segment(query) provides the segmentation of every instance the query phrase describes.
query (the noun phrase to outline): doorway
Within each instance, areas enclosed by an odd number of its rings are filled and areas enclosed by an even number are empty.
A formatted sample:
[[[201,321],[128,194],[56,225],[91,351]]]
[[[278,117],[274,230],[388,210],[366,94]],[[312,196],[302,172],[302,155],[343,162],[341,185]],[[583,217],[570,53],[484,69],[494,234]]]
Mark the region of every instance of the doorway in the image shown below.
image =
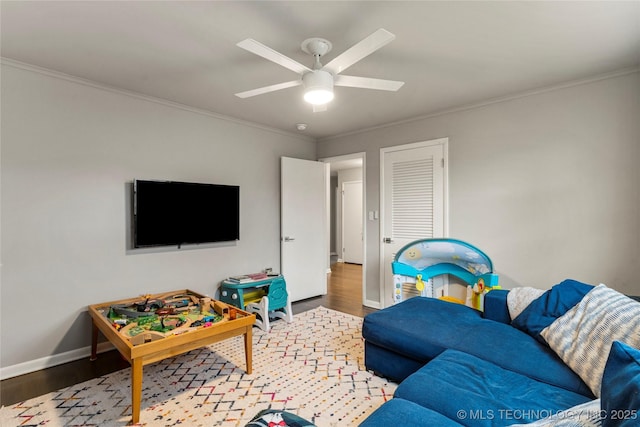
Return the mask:
[[[351,303],[361,306],[365,296],[365,277],[363,273],[366,261],[365,250],[366,244],[365,240],[366,232],[365,209],[366,204],[365,195],[366,181],[365,172],[365,153],[354,153],[356,154],[320,159],[324,162],[329,164],[330,174],[330,181],[328,194],[330,223],[330,250],[328,255],[330,259],[330,272],[329,283],[342,277],[347,270],[351,289],[356,282],[359,290],[356,300],[350,299]],[[328,286],[328,297],[332,292],[335,287]]]

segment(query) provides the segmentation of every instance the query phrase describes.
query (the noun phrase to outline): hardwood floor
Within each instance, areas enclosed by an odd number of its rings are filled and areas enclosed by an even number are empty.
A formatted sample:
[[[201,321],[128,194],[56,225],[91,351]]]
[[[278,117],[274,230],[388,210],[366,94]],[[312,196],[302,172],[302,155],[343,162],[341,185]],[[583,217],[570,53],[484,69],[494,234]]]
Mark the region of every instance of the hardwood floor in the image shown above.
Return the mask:
[[[362,305],[362,265],[342,263],[336,263],[331,266],[331,272],[328,279],[328,294],[324,297],[326,301],[325,307],[351,314],[356,316],[363,317],[367,314],[376,310]]]
[[[129,367],[129,363],[121,357],[117,350],[101,353],[96,361],[90,362],[88,357],[61,365],[1,381],[0,386],[0,395],[1,405],[9,405],[35,397]],[[361,317],[376,310],[362,306],[362,265],[337,263],[332,265],[332,271],[328,278],[328,291],[327,295],[296,302],[292,304],[293,313],[296,314],[320,306],[340,311]]]

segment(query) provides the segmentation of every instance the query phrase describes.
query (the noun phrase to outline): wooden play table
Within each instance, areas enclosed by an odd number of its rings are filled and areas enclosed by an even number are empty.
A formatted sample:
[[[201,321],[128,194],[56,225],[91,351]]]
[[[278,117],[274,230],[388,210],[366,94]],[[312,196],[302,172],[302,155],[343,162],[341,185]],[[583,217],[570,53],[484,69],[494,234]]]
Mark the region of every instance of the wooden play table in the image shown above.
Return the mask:
[[[116,348],[131,365],[132,373],[132,420],[134,424],[139,422],[140,414],[143,372],[143,366],[221,341],[235,336],[244,335],[244,342],[246,361],[246,371],[249,375],[252,371],[252,327],[256,319],[255,315],[235,307],[231,308],[220,302],[212,301],[208,297],[189,290],[179,290],[177,291],[92,305],[88,307],[92,322],[91,360],[96,360],[97,354],[98,330],[102,333]],[[117,325],[109,316],[112,307],[121,307],[147,301],[175,300],[176,296],[192,301],[193,314],[189,315],[189,320],[182,326],[172,331],[164,333],[157,332],[141,333],[133,337],[124,331],[127,327],[119,330]],[[208,307],[212,313],[215,306],[216,311],[222,319],[214,323],[206,323],[206,319],[198,319],[197,314],[202,306]],[[134,319],[134,324],[129,326],[137,326]],[[193,318],[199,321],[194,323]]]

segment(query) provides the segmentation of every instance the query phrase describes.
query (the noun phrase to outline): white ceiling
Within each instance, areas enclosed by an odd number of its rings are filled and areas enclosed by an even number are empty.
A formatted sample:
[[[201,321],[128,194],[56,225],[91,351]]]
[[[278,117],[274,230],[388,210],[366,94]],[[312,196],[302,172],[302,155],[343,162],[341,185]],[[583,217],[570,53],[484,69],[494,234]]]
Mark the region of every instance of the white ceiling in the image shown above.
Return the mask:
[[[4,58],[43,67],[103,84],[295,133],[297,123],[308,123],[305,134],[315,138],[324,138],[404,120],[639,66],[640,62],[640,1],[546,2],[447,2],[425,1],[400,2],[324,1],[277,2],[205,1],[104,1],[100,2],[24,1],[2,1],[0,5],[1,23],[1,54]],[[300,50],[300,42],[310,37],[322,37],[332,41],[333,49],[322,62],[327,62],[380,27],[397,35],[395,40],[350,68],[347,74],[404,81],[405,85],[396,93],[338,87],[327,112],[314,113],[302,99],[301,86],[247,99],[236,98],[235,93],[297,78],[293,72],[237,47],[235,43],[251,37],[306,65],[312,66],[312,59]]]

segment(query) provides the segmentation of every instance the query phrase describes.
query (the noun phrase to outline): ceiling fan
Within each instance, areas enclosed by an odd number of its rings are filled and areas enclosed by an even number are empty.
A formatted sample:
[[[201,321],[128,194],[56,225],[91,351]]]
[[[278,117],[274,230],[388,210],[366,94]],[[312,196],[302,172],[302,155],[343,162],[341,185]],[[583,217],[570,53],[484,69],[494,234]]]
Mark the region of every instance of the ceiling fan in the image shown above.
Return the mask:
[[[310,68],[272,49],[253,39],[247,39],[240,42],[236,45],[301,75],[299,79],[241,92],[235,95],[241,98],[246,98],[300,85],[304,86],[304,99],[313,105],[314,112],[326,110],[326,104],[334,98],[333,86],[340,86],[391,91],[397,91],[405,82],[345,75],[340,74],[349,67],[392,41],[396,36],[384,29],[379,29],[350,48],[323,66],[319,59],[331,50],[332,45],[328,40],[316,37],[305,40],[301,45],[302,50],[314,57],[314,65]]]

